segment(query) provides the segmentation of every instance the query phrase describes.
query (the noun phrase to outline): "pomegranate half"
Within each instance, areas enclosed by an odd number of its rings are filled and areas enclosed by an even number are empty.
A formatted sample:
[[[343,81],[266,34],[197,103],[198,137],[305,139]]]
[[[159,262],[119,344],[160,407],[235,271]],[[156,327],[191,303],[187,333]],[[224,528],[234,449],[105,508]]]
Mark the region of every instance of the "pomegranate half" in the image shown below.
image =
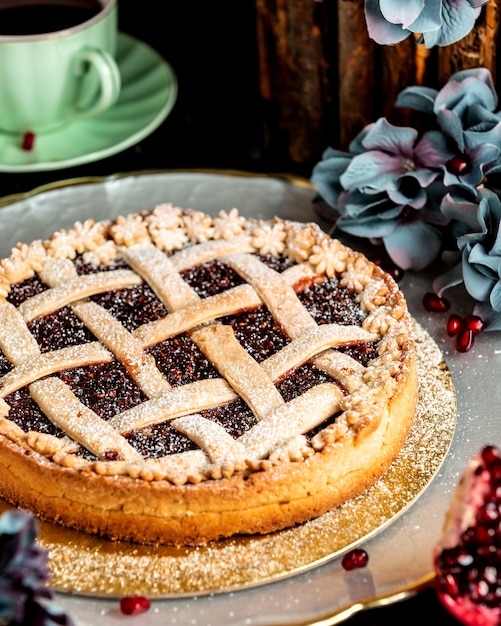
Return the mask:
[[[501,622],[501,450],[493,445],[487,445],[470,461],[454,493],[444,524],[442,535],[435,549],[434,561],[437,578],[437,592],[442,603],[454,616],[467,626],[499,626]]]

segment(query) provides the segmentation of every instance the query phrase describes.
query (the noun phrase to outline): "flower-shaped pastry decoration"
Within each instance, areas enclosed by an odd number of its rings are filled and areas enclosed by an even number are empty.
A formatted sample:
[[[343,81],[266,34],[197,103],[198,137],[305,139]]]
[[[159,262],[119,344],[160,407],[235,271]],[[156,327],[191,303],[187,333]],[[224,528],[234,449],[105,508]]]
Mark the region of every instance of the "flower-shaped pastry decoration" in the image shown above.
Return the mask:
[[[472,30],[481,11],[481,7],[490,0],[365,0],[365,12],[368,31],[369,35],[376,43],[385,45],[399,43],[411,35],[416,35],[419,43],[423,43],[429,48],[436,46],[446,46],[458,41],[467,35]]]

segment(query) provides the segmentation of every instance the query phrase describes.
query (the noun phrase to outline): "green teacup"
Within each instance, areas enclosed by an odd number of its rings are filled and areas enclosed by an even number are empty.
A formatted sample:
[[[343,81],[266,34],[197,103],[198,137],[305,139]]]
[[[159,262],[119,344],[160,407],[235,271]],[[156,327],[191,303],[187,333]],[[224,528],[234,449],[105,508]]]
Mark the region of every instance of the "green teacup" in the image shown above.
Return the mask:
[[[117,0],[0,0],[0,131],[9,133],[48,132],[74,120],[95,115],[111,107],[118,98],[121,86],[120,73],[114,57],[117,37]]]

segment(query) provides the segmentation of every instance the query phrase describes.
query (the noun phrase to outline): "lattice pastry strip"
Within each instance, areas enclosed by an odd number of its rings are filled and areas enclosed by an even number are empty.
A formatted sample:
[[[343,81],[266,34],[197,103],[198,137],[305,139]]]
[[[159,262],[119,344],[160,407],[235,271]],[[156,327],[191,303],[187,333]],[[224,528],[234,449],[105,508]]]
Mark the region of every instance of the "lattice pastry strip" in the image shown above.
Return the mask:
[[[84,323],[87,327],[120,361],[141,390],[149,397],[157,396],[164,390],[170,387],[168,382],[158,369],[154,360],[149,354],[145,352],[141,343],[130,333],[104,308],[89,300],[77,301],[82,292],[77,291],[72,302],[65,298],[66,303],[71,305],[71,309]],[[77,283],[76,269],[68,259],[54,259],[46,265],[43,274],[43,279],[51,288],[52,294],[65,293],[65,285]],[[113,273],[110,283],[114,285],[111,289],[116,289],[117,274]],[[63,300],[56,300],[54,294],[51,298],[59,308]],[[107,272],[99,274],[92,275],[106,279]],[[95,280],[96,284],[101,285],[102,280]],[[67,368],[76,364],[67,362]],[[132,273],[140,282],[142,282],[138,275]],[[82,347],[82,356],[85,357],[85,349]],[[86,364],[83,359],[81,365]]]
[[[169,383],[157,368],[154,358],[146,352],[140,342],[119,322],[105,309],[92,301],[82,301],[73,304],[71,308],[78,317],[85,323],[88,328],[118,359],[141,390],[150,398],[157,396],[170,387]]]
[[[148,284],[169,310],[183,309],[191,304],[198,302],[199,297],[196,293],[181,277],[172,260],[152,244],[141,244],[127,248],[120,248],[121,254],[129,264]]]
[[[193,415],[176,419],[171,423],[174,427],[197,443],[208,455],[212,463],[241,463],[265,457],[280,443],[309,432],[339,410],[340,402],[344,395],[335,383],[324,383],[311,389],[288,403],[277,406],[264,418],[237,440],[233,439],[221,426],[199,415]]]
[[[263,302],[253,287],[247,283],[229,289],[212,296],[200,299],[191,288],[187,298],[183,302],[183,307],[178,310],[174,310],[164,317],[138,327],[133,333],[142,343],[143,347],[149,347],[172,336],[190,330],[196,326],[239,311],[260,306]],[[304,264],[286,269],[282,274],[283,278],[292,285],[304,278],[311,278],[314,274],[308,264]],[[135,269],[147,279],[153,280],[149,267],[145,265],[144,260],[136,257]],[[153,281],[150,286],[157,294],[169,290]],[[170,296],[165,296],[164,304],[169,308],[174,305]],[[185,286],[182,293],[186,293]]]
[[[285,346],[278,352],[268,358],[262,365],[263,370],[274,380],[278,379],[285,372],[301,365],[314,357],[320,360],[324,351],[330,348],[342,345],[347,345],[365,342],[375,341],[377,336],[364,330],[357,326],[345,326],[337,324],[322,324],[308,329],[302,334]],[[345,364],[358,363],[350,357],[344,360]],[[333,372],[336,379],[337,368]]]
[[[306,330],[317,326],[314,319],[302,304],[291,285],[277,272],[265,265],[258,257],[247,254],[235,254],[225,259],[229,266],[239,273],[257,292],[276,320],[286,332],[291,339],[298,337]]]
[[[98,342],[91,343],[71,346],[29,358],[23,361],[0,379],[0,397],[5,397],[23,387],[37,380],[69,368],[112,362],[114,356]]]
[[[224,255],[232,254],[237,250],[246,249],[249,253],[254,250],[247,235],[230,241],[211,241],[181,250],[169,258],[153,244],[142,244],[120,249],[122,255],[131,266],[148,284],[170,311],[182,310],[191,304],[196,303],[200,298],[192,288],[179,276],[182,271]]]
[[[49,289],[29,298],[19,306],[19,312],[27,322],[70,304],[76,301],[96,294],[141,284],[143,279],[130,270],[115,270],[104,272],[82,276],[78,276],[57,284]]]
[[[192,338],[208,357],[229,384],[248,405],[259,420],[268,414],[276,407],[285,402],[270,377],[261,367],[258,363],[241,345],[237,340],[231,327],[219,324],[213,324],[195,331],[191,334]]]
[[[40,354],[40,349],[34,337],[29,331],[23,318],[15,306],[6,301],[0,301],[0,348],[4,354],[12,364],[16,365],[21,363],[32,357],[37,358]]]
[[[138,327],[133,334],[141,343],[145,347],[149,347],[159,342],[192,329],[196,326],[209,322],[224,316],[233,314],[243,309],[256,307],[261,305],[262,301],[250,285],[240,285],[206,298],[200,299],[182,309],[170,313],[164,317]]]
[[[210,241],[185,248],[175,253],[170,259],[177,273],[220,257],[225,257],[237,252],[252,253],[256,251],[251,242],[251,237],[247,235],[243,235],[227,240],[223,239]]]
[[[40,349],[35,339],[27,327],[25,322],[15,306],[8,302],[0,300],[0,348],[11,364],[15,365],[29,362],[32,359],[37,359],[40,355]],[[6,417],[10,411],[10,407],[0,396],[0,417]],[[3,379],[0,379],[0,391],[2,390],[3,384]],[[2,433],[4,430],[4,426],[8,426],[8,424],[2,424]]]
[[[122,412],[111,418],[109,422],[118,432],[125,433],[150,426],[185,415],[213,408],[236,399],[237,395],[224,379],[206,379],[173,388],[157,397]]]
[[[287,333],[292,339],[305,337],[310,332],[315,333],[324,331],[318,331],[316,322],[300,301],[291,285],[300,280],[300,272],[305,272],[301,278],[315,276],[309,265],[306,269],[305,264],[297,265],[281,274],[275,272],[260,261],[257,257],[246,254],[238,254],[225,259],[229,265],[254,287],[273,314],[274,318],[279,322]],[[348,356],[329,351],[315,357],[313,362],[321,369],[340,382],[351,392],[358,388],[362,383],[363,367]],[[372,341],[376,339],[376,335],[361,337],[358,327],[353,327],[343,335],[343,343],[356,343],[360,341]],[[344,333],[342,326],[338,326],[340,333]],[[277,360],[282,358],[279,352],[276,356]],[[351,331],[351,339],[347,336]],[[305,353],[304,361],[308,358]],[[283,354],[287,354],[288,347]]]
[[[50,377],[35,382],[30,385],[30,393],[43,411],[54,424],[65,430],[70,437],[81,444],[102,459],[113,459],[118,457],[126,461],[135,462],[143,461],[143,457],[108,423],[100,418],[96,413],[82,404],[65,383],[56,377]]]
[[[333,350],[327,350],[322,353],[314,357],[313,362],[315,366],[329,375],[346,389],[349,394],[353,393],[363,382],[365,367],[350,356],[341,352]]]
[[[193,414],[188,416],[175,419],[172,424],[177,430],[187,436],[204,450],[212,463],[218,464],[237,463],[243,466],[247,457],[247,453],[245,447],[239,440],[235,440],[223,427],[215,422],[205,418],[198,414]]]
[[[281,442],[300,434],[306,433],[320,424],[339,410],[340,402],[345,395],[335,383],[324,383],[312,388],[296,398],[277,408],[255,426],[240,437],[239,442],[245,447],[248,458],[262,458],[268,455],[271,450]]]

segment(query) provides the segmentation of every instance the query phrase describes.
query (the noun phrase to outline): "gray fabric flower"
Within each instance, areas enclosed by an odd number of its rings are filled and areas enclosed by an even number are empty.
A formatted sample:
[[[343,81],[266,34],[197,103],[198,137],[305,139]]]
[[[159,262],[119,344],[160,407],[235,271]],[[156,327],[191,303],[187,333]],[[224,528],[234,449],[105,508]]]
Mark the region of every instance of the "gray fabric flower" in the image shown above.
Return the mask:
[[[473,197],[478,185],[488,176],[501,170],[501,115],[495,111],[499,100],[490,73],[486,68],[475,68],[455,73],[440,91],[420,86],[415,86],[404,89],[397,99],[397,106],[407,107],[434,116],[438,125],[448,140],[448,144],[454,156],[442,164],[445,186],[459,185],[472,192]]]
[[[437,179],[440,174],[439,165],[451,157],[444,135],[438,131],[429,131],[420,138],[413,128],[392,126],[384,117],[364,129],[350,145],[350,152],[346,153],[329,148],[325,152],[322,160],[314,167],[311,179],[323,199],[331,208],[330,218],[336,221],[336,227],[349,234],[382,242],[391,259],[402,269],[421,269],[431,263],[439,253],[442,242],[441,227],[448,221],[440,211],[440,202],[445,192],[443,185]]]
[[[365,0],[365,12],[369,36],[378,43],[385,45],[398,43],[414,33],[419,35],[418,42],[423,42],[429,48],[436,46],[446,46],[460,40],[472,30],[480,13],[481,7],[490,0]]]

